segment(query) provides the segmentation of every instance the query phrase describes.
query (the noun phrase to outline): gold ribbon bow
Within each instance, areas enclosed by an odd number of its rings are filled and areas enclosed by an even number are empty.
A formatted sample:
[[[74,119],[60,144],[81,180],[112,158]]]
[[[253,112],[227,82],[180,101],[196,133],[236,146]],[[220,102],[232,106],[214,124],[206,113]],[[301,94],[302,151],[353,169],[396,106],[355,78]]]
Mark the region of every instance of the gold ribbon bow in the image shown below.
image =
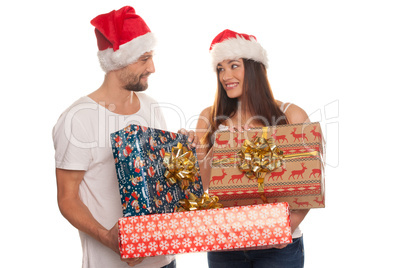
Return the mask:
[[[166,168],[164,175],[170,185],[173,185],[178,182],[180,183],[180,187],[184,190],[189,186],[189,181],[194,183],[195,179],[194,178],[198,171],[196,164],[196,158],[191,150],[179,143],[178,142],[177,147],[173,147],[171,153],[166,153],[163,160],[163,164]]]
[[[267,129],[269,128],[264,127],[262,137],[256,137],[253,141],[245,140],[240,151],[236,154],[240,157],[239,170],[245,173],[246,176],[251,179],[257,179],[258,185],[258,191],[260,194],[263,201],[267,202],[264,192],[264,178],[267,173],[271,172],[277,168],[281,167],[285,158],[292,158],[308,156],[314,156],[319,155],[317,151],[308,152],[295,154],[283,155],[283,151],[278,148],[275,143],[275,140],[271,138],[267,139]]]
[[[203,210],[210,209],[214,209],[221,208],[224,206],[220,203],[218,203],[219,199],[216,195],[211,197],[206,193],[204,193],[202,197],[199,197],[199,198],[192,193],[189,194],[189,199],[183,199],[179,200],[179,204],[182,206],[178,209],[178,212],[185,211]]]

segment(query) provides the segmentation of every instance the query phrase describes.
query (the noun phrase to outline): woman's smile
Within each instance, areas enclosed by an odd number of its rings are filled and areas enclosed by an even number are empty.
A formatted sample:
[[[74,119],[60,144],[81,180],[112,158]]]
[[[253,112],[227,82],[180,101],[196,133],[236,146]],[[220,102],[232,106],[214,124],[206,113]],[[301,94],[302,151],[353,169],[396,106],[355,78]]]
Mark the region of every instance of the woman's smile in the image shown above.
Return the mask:
[[[239,85],[239,83],[237,82],[233,82],[231,83],[225,83],[225,87],[227,91],[228,90],[233,89]]]

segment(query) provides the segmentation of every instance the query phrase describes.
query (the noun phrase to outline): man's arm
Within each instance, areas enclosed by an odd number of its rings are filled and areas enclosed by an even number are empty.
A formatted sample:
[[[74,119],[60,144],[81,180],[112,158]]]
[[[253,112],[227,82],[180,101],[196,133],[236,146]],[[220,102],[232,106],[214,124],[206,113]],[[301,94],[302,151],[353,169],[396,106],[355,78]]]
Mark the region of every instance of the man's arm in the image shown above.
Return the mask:
[[[109,230],[103,227],[93,216],[85,204],[81,200],[79,197],[79,186],[84,177],[85,171],[69,170],[60,169],[56,168],[57,190],[57,196],[59,208],[63,216],[75,227],[81,231],[89,235],[114,251],[119,255],[118,236],[118,222]],[[136,258],[132,259],[120,259],[125,262],[130,266],[134,266],[142,262],[144,258]]]
[[[103,227],[93,216],[85,204],[84,204],[79,197],[79,186],[84,177],[85,171],[69,170],[60,169],[56,168],[57,188],[57,196],[59,208],[63,216],[75,227],[81,231],[89,235],[111,249],[118,253],[119,252],[118,245],[118,231],[116,226],[109,230]]]

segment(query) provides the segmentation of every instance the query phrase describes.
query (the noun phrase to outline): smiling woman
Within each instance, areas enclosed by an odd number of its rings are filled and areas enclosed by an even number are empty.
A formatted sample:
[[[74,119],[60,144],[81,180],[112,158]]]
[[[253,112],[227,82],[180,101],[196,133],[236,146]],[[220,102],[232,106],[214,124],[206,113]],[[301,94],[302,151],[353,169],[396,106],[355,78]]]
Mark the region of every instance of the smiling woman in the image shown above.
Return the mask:
[[[217,68],[219,80],[226,92],[229,98],[238,98],[242,96],[243,90],[244,68],[243,59],[236,60],[225,60],[218,64]]]
[[[250,35],[237,33],[230,30],[223,30],[213,41],[210,49],[213,61],[216,66],[218,86],[214,104],[203,110],[198,121],[196,133],[201,140],[202,145],[197,151],[204,188],[209,188],[211,167],[209,164],[211,160],[211,148],[214,141],[215,131],[219,129],[230,129],[241,130],[251,127],[273,126],[291,123],[303,123],[309,121],[307,114],[300,108],[294,105],[289,109],[289,105],[284,106],[281,102],[274,99],[268,80],[266,72],[267,60],[266,53],[254,36]],[[290,212],[293,243],[287,246],[275,246],[271,249],[261,250],[213,252],[208,252],[208,264],[210,268],[226,268],[266,267],[271,264],[277,267],[302,268],[304,264],[303,240],[301,231],[298,227],[308,212],[308,210],[299,210]]]
[[[229,30],[225,30],[218,35],[213,41],[210,50],[213,62],[216,66],[218,85],[214,105],[204,110],[201,116],[204,120],[200,120],[197,129],[201,141],[206,147],[199,151],[200,156],[206,155],[213,143],[213,134],[219,127],[219,125],[233,126],[236,124],[241,127],[247,125],[252,126],[279,125],[288,123],[287,118],[278,106],[278,102],[274,98],[267,76],[266,67],[268,62],[265,50],[256,40],[254,36],[245,34],[240,34]]]

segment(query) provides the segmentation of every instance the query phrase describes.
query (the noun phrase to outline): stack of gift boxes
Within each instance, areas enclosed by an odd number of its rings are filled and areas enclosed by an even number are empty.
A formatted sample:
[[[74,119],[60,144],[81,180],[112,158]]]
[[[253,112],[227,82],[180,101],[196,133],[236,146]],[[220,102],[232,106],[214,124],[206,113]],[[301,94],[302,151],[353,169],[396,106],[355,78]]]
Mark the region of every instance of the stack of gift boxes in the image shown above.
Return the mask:
[[[268,129],[256,129],[246,132],[236,133],[223,131],[216,134],[216,140],[213,148],[214,152],[209,193],[218,197],[224,208],[181,211],[180,207],[181,201],[194,197],[201,198],[205,196],[199,172],[194,173],[190,182],[177,181],[173,183],[169,181],[167,173],[166,156],[177,154],[179,147],[188,148],[188,153],[196,157],[195,149],[188,147],[187,136],[176,133],[134,125],[129,126],[111,135],[112,145],[120,191],[124,217],[119,220],[120,253],[123,258],[129,258],[192,252],[265,248],[280,244],[292,243],[289,209],[324,207],[323,169],[322,158],[323,151],[319,123],[313,124],[279,126]],[[282,151],[284,156],[297,153],[316,152],[312,155],[284,159],[280,166],[265,175],[263,187],[265,202],[263,202],[256,180],[246,176],[244,171],[239,170],[239,160],[237,154],[245,140],[251,140],[261,136],[268,137],[275,141],[278,148]],[[195,170],[199,171],[198,163],[195,161]]]

